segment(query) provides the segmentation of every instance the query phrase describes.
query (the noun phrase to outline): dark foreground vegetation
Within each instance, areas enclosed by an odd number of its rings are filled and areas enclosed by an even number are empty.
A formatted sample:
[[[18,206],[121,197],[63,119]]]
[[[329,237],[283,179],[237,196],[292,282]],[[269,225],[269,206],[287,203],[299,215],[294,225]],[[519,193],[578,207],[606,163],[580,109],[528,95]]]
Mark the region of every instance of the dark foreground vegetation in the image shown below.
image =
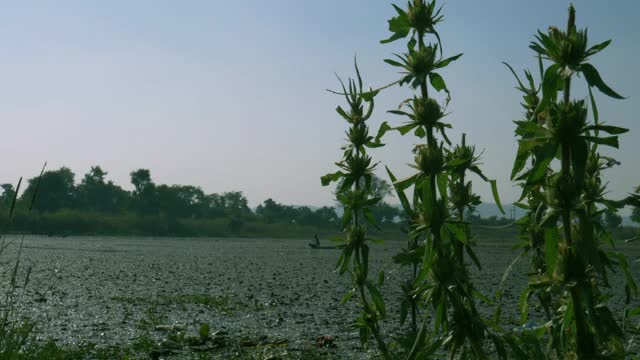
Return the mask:
[[[575,9],[571,4],[566,27],[539,31],[529,46],[538,58],[539,77],[526,70],[524,84],[508,64],[523,95],[524,117],[514,122],[519,146],[510,179],[523,189],[517,205],[527,213],[517,221],[520,254],[513,261],[525,258],[530,262],[527,282],[521,286],[519,305],[521,329],[511,330],[502,323],[504,287],[513,267],[507,267],[501,281],[493,290],[497,304],[493,317],[482,313],[480,304],[492,302],[471,274],[472,265],[481,270],[483,266],[474,248],[476,238],[467,216],[481,201],[467,175],[473,173],[491,185],[496,203],[500,206],[496,184],[480,170],[480,157],[463,133],[460,143],[453,143],[447,134],[452,127],[449,107],[452,97],[442,74],[463,54],[445,55],[438,28],[444,17],[436,1],[414,0],[401,7],[394,4],[395,16],[389,20],[390,37],[383,44],[404,40],[407,50],[383,61],[400,71],[396,82],[377,88],[366,88],[356,63],[356,78],[340,81],[341,89],[332,92],[345,99],[335,112],[347,123],[347,142],[336,172],[321,177],[323,186],[338,180],[338,198],[345,209],[341,226],[343,234],[336,271],[348,275],[353,288],[345,294],[345,301],[356,297],[359,314],[353,320],[363,346],[375,348],[382,359],[556,359],[623,359],[639,357],[634,337],[639,331],[638,288],[626,253],[618,249],[602,218],[613,228],[620,222],[615,212],[626,206],[640,207],[640,194],[636,193],[619,200],[609,199],[604,173],[619,162],[601,153],[601,147],[619,148],[618,137],[629,130],[600,121],[594,90],[613,99],[625,99],[606,84],[590,58],[607,48],[611,41],[589,45],[586,29],[578,29]],[[384,270],[377,274],[368,266],[372,262],[370,229],[379,227],[371,209],[382,199],[371,191],[372,175],[378,164],[374,159],[375,149],[383,147],[384,134],[392,130],[414,138],[412,176],[397,180],[388,164],[386,170],[404,210],[407,227],[407,246],[391,258],[396,265],[409,270],[407,277],[392,284],[397,290],[400,332],[390,336],[387,328],[394,326],[383,288],[388,287]],[[403,120],[397,126],[384,122],[374,136],[369,127],[377,94],[395,86],[407,86],[407,98],[389,112]],[[544,321],[529,322],[532,303],[544,311]],[[588,92],[577,95],[571,81],[585,80]],[[610,286],[614,276],[623,280],[624,294]],[[622,309],[613,305],[616,300],[625,303]]]

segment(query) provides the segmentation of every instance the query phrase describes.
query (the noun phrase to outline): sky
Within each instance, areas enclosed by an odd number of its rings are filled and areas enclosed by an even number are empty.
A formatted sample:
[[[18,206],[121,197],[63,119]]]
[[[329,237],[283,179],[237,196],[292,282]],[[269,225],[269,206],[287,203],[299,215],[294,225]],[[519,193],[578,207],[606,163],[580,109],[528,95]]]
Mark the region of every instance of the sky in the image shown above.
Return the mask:
[[[208,193],[242,190],[253,207],[268,198],[287,204],[322,206],[333,204],[331,188],[322,188],[319,177],[335,170],[347,125],[334,110],[344,100],[325,91],[339,87],[335,75],[354,76],[353,60],[356,55],[366,84],[374,88],[398,80],[397,70],[382,61],[405,49],[402,41],[383,46],[379,41],[389,36],[387,21],[395,12],[388,1],[354,0],[296,1],[292,0],[184,1],[141,0],[81,1],[27,1],[0,1],[0,120],[2,136],[0,143],[0,182],[15,183],[20,176],[34,177],[46,160],[50,170],[65,166],[75,171],[78,182],[92,165],[100,165],[114,182],[130,190],[129,172],[139,168],[149,168],[156,183],[197,185]],[[550,25],[565,26],[569,1],[550,0],[532,1],[495,0],[479,1],[450,0],[444,3],[445,20],[439,27],[446,56],[465,54],[442,73],[452,94],[448,120],[454,127],[449,136],[458,140],[462,132],[483,154],[484,173],[497,181],[503,202],[516,201],[520,190],[508,180],[517,146],[513,121],[522,118],[519,93],[514,88],[514,79],[502,62],[507,61],[517,69],[536,68],[536,59],[528,46],[537,29],[546,30]],[[640,2],[632,0],[609,1],[575,0],[578,27],[588,26],[591,44],[614,38],[612,45],[591,60],[607,83],[628,99],[620,101],[597,94],[601,120],[632,130],[620,137],[621,150],[605,151],[623,163],[606,174],[613,198],[620,198],[640,182],[640,120],[636,118],[640,93],[640,69],[636,66],[640,51],[640,32],[635,25]],[[378,174],[383,178],[386,164],[399,176],[409,175],[415,137],[390,134],[385,138],[386,146],[370,153],[380,164]],[[399,125],[403,120],[386,112],[413,94],[407,86],[389,89],[378,96],[370,127],[375,130],[383,120]],[[487,201],[491,201],[489,186],[477,181],[473,188]],[[574,96],[587,97],[585,87],[576,86]]]

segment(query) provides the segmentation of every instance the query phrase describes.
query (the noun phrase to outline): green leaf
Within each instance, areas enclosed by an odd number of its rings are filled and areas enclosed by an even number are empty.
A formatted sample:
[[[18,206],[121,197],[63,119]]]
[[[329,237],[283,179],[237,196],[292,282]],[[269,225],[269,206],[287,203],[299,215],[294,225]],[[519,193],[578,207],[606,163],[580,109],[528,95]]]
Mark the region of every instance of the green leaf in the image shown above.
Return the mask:
[[[597,106],[591,87],[588,87],[588,88],[593,115],[595,126],[599,125],[599,114]],[[596,129],[595,136],[598,136],[598,133]]]
[[[468,254],[478,269],[479,270],[483,269],[482,268],[481,264],[479,259],[473,250],[471,246],[467,245],[465,248]]]
[[[590,64],[586,63],[581,65],[580,68],[581,71],[584,75],[590,87],[595,86],[601,92],[610,97],[617,99],[624,99],[624,97],[620,95],[613,90],[605,84],[600,75],[594,66]]]
[[[206,339],[209,337],[210,331],[210,325],[207,323],[203,323],[205,324],[201,324],[201,325],[198,332],[201,338],[202,339]]]
[[[512,181],[526,165],[527,161],[532,155],[531,151],[537,144],[529,140],[525,142],[520,140],[517,153],[514,163],[510,178]]]
[[[384,270],[380,270],[378,274],[377,286],[380,287],[384,285],[385,275]]]
[[[443,78],[438,74],[436,73],[430,73],[429,76],[431,85],[439,92],[443,90],[447,91],[447,88]]]
[[[560,81],[559,68],[560,68],[558,64],[552,64],[545,72],[542,87],[543,92],[543,96],[536,110],[536,114],[537,113],[546,108],[549,103],[557,98],[558,84],[559,79]]]
[[[557,261],[559,234],[557,228],[550,228],[544,230],[545,247],[545,261],[547,268],[547,274],[551,275],[554,273]]]
[[[393,66],[399,67],[403,67],[405,66],[401,63],[397,61],[390,59],[384,59],[384,62]]]
[[[377,148],[384,147],[385,145],[385,144],[378,142],[374,142],[370,141],[364,144],[368,148]]]
[[[401,135],[405,135],[406,134],[412,130],[418,125],[414,123],[408,123],[410,124],[403,125],[396,128],[395,129],[399,131]]]
[[[411,114],[404,111],[398,110],[390,110],[387,112],[397,115],[406,116],[412,119],[414,119],[414,116]]]
[[[593,143],[605,145],[617,148],[619,147],[618,138],[617,136],[607,137],[584,136],[584,139]]]
[[[579,191],[583,188],[585,175],[585,170],[589,153],[589,147],[587,143],[584,139],[579,138],[571,144],[571,164],[574,178],[576,182],[576,186]]]
[[[414,50],[417,43],[417,40],[413,37],[411,37],[407,44],[407,49],[410,51]]]
[[[603,125],[593,125],[585,128],[585,131],[590,130],[598,131],[602,131],[613,135],[617,135],[625,133],[629,131],[629,129],[624,128],[620,127]]]
[[[412,185],[413,185],[418,175],[414,173],[414,175],[408,177],[404,179],[394,182],[394,187],[395,185],[396,189],[401,191],[405,190]]]
[[[386,44],[405,37],[408,35],[411,29],[407,14],[400,8],[395,5],[393,5],[397,12],[398,12],[398,16],[394,17],[388,21],[389,25],[389,31],[394,34],[389,38],[381,41],[382,44]]]
[[[526,323],[528,316],[528,308],[529,306],[528,301],[530,297],[531,293],[530,287],[526,287],[523,291],[520,296],[519,302],[519,306],[521,313],[521,321],[522,323]]]
[[[365,208],[364,210],[363,208],[363,213],[367,221],[378,230],[382,230],[378,224],[371,210],[367,208]]]
[[[348,269],[349,267],[352,254],[353,251],[351,247],[347,247],[345,248],[344,248],[340,256],[339,257],[338,262],[336,266],[336,271],[338,271],[340,275],[344,274]]]
[[[468,169],[476,174],[486,182],[488,182],[491,180],[485,176],[478,166],[475,165],[470,167]]]
[[[344,119],[350,122],[351,121],[351,117],[339,106],[336,108],[336,112],[341,115]]]
[[[486,296],[476,289],[474,289],[472,290],[474,297],[475,297],[479,299],[483,302],[488,305],[493,305],[493,302]]]
[[[381,139],[385,134],[388,131],[392,129],[386,121],[381,124],[379,129],[375,138],[375,142],[378,143],[379,143]]]
[[[626,283],[630,288],[633,293],[634,297],[637,296],[638,289],[632,274],[628,263],[626,257],[623,253],[619,252],[611,252],[608,254],[618,260],[618,265],[622,270],[625,276]]]
[[[461,53],[456,55],[442,60],[437,63],[434,68],[437,69],[443,68],[447,66],[452,62],[455,61],[463,55],[463,53]]]
[[[349,301],[355,294],[356,292],[356,288],[352,289],[347,293],[343,296],[339,303],[342,305]]]
[[[516,134],[522,136],[523,138],[540,137],[544,136],[545,132],[544,128],[534,121],[526,120],[522,121],[514,121],[518,126],[516,129]]]
[[[368,289],[371,296],[371,298],[375,306],[376,310],[380,313],[383,318],[386,317],[386,310],[384,301],[381,294],[377,288],[372,284],[369,282],[367,282],[367,289]]]
[[[593,46],[586,51],[586,56],[590,56],[595,54],[605,49],[610,44],[612,40],[608,40],[606,41]]]
[[[502,214],[505,214],[505,212],[501,203],[498,192],[496,180],[490,180],[491,187],[493,196],[495,202]]]
[[[389,168],[385,166],[385,168],[397,194],[405,213],[411,217],[412,211],[410,204],[406,195],[403,190],[399,189],[395,184],[397,180],[393,173],[391,172]]]
[[[468,236],[464,225],[462,224],[458,224],[448,223],[450,224],[446,224],[447,229],[453,234],[456,239],[466,245],[468,245]]]
[[[351,208],[347,207],[348,208],[345,208],[342,220],[342,229],[345,229],[349,224],[351,220],[352,216],[352,212]]]
[[[628,317],[634,317],[640,315],[640,307],[636,307],[628,312]]]
[[[321,177],[321,182],[322,186],[327,186],[332,182],[339,181],[345,174],[339,171],[335,173],[333,173],[327,174]]]
[[[406,301],[402,301],[400,305],[400,323],[401,327],[405,323],[408,313],[408,304]]]
[[[509,64],[505,62],[501,62],[506,66],[507,66],[516,79],[520,88],[521,89],[525,89],[524,85],[523,84],[518,76],[514,70]]]
[[[364,101],[371,103],[371,105],[369,109],[369,113],[367,117],[370,115],[373,109],[373,101],[374,97],[378,94],[380,90],[379,89],[377,90],[371,90],[366,92],[362,92],[360,95]]]
[[[547,172],[549,165],[555,157],[558,151],[558,144],[554,143],[545,143],[539,154],[534,167],[532,168],[526,183],[533,184],[537,182],[542,179]]]

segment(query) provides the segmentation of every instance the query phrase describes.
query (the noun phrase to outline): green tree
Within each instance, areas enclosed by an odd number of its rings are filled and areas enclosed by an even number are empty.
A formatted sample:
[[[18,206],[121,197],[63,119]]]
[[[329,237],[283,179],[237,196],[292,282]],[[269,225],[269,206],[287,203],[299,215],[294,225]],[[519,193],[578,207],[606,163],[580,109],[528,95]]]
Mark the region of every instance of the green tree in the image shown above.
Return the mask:
[[[203,217],[210,218],[220,218],[225,216],[225,213],[223,197],[220,194],[214,193],[206,195],[201,199],[200,204],[201,211]]]
[[[89,172],[85,176],[77,188],[78,200],[78,204],[80,208],[99,212],[114,213],[123,211],[126,207],[129,199],[129,194],[111,181],[105,182],[105,178],[107,174],[100,166],[92,166]]]
[[[135,212],[136,211],[143,214],[154,214],[158,213],[157,202],[156,186],[151,177],[149,169],[139,169],[130,173],[131,182],[134,187],[134,191],[132,193],[132,206]]]
[[[156,187],[156,196],[159,212],[170,217],[177,218],[198,218],[202,213],[202,202],[205,196],[203,191],[199,187],[179,185],[160,185]]]
[[[314,213],[310,208],[306,206],[296,207],[289,206],[288,209],[293,219],[291,220],[297,224],[306,225],[319,225],[319,222]]]
[[[270,198],[266,200],[256,208],[256,214],[261,218],[267,223],[285,222],[286,220],[285,216],[286,216],[288,211],[287,207],[274,201],[274,200]]]
[[[314,212],[314,216],[317,220],[319,225],[323,226],[330,225],[337,225],[339,218],[334,208],[332,207],[325,206],[319,209]]]
[[[0,187],[2,190],[2,194],[0,194],[0,207],[4,208],[8,208],[10,207],[12,202],[15,195],[15,190],[13,184],[5,183],[7,184],[1,184]]]
[[[232,191],[230,192],[226,192],[222,194],[221,201],[225,210],[225,214],[230,217],[243,218],[250,218],[253,214],[248,205],[248,200],[241,191]]]
[[[77,204],[76,197],[76,189],[74,183],[75,175],[68,167],[61,167],[60,169],[52,171],[47,171],[42,174],[41,178],[35,177],[28,180],[28,185],[21,197],[22,204],[30,204],[37,185],[38,189],[38,193],[34,203],[33,208],[42,212],[52,212],[63,209],[72,209]]]

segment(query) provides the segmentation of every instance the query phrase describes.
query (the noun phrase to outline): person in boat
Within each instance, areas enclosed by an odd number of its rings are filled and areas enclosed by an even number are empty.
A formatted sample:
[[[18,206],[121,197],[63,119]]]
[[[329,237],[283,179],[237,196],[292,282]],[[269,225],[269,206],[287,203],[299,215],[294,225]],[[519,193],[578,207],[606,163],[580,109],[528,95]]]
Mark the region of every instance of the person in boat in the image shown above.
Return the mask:
[[[321,246],[320,245],[320,242],[318,237],[317,234],[314,235],[315,241],[314,245],[317,247]]]

